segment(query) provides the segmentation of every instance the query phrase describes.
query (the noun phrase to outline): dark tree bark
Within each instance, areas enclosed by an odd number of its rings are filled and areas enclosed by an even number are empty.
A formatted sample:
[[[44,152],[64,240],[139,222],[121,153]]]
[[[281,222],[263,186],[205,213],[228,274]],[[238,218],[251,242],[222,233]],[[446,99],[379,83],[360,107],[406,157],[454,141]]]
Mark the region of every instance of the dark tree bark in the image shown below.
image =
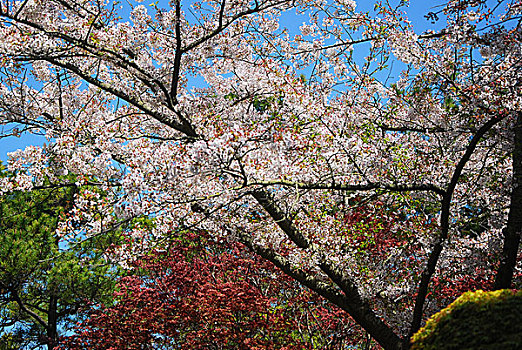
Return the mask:
[[[522,228],[522,112],[518,111],[514,130],[515,134],[514,143],[514,147],[512,155],[513,169],[513,179],[511,197],[511,202],[509,210],[508,221],[506,226],[503,231],[504,235],[503,250],[501,256],[500,265],[495,280],[494,289],[505,289],[511,287],[513,275],[520,243]]]
[[[57,329],[58,317],[57,311],[58,305],[58,298],[53,294],[50,296],[48,313],[47,332],[47,346],[48,350],[52,350],[57,345],[58,335]]]

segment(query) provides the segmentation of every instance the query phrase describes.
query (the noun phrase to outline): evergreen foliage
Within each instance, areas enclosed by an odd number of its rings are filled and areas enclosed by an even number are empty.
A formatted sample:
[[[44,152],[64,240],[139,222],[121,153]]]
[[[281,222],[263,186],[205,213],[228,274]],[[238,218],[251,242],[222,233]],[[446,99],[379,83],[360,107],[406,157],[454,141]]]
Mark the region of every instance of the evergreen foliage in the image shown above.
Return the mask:
[[[5,349],[15,349],[44,345],[50,350],[56,345],[60,330],[66,330],[73,320],[77,319],[79,310],[91,302],[110,295],[114,285],[113,276],[117,271],[103,259],[101,247],[105,246],[112,235],[82,241],[70,242],[62,240],[56,231],[60,221],[73,204],[77,190],[75,186],[58,187],[48,186],[28,192],[18,192],[9,193],[0,198],[0,338]],[[13,175],[2,169],[2,177]]]

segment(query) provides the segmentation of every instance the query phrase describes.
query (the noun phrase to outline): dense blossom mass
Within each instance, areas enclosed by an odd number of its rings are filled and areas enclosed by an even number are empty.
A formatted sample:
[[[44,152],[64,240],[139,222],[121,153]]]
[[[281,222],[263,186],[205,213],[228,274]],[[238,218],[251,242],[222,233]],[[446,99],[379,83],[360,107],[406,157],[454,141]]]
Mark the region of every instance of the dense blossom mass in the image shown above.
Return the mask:
[[[0,113],[5,136],[27,132],[43,134],[48,141],[42,147],[28,147],[10,154],[9,168],[16,176],[0,179],[3,193],[49,186],[74,186],[79,188],[73,205],[60,222],[56,234],[62,244],[98,237],[138,217],[149,217],[155,224],[147,228],[136,225],[126,233],[134,244],[123,244],[108,251],[106,257],[127,267],[159,244],[184,232],[208,232],[215,241],[239,242],[344,311],[386,349],[405,348],[426,317],[441,309],[460,293],[475,288],[507,288],[520,285],[521,273],[519,244],[522,225],[521,1],[446,1],[426,15],[439,29],[422,32],[407,19],[408,1],[376,4],[370,12],[360,11],[352,0],[228,0],[140,4],[130,1],[130,17],[125,20],[118,3],[102,0],[2,0],[0,7]],[[299,29],[283,27],[288,15],[303,19]]]

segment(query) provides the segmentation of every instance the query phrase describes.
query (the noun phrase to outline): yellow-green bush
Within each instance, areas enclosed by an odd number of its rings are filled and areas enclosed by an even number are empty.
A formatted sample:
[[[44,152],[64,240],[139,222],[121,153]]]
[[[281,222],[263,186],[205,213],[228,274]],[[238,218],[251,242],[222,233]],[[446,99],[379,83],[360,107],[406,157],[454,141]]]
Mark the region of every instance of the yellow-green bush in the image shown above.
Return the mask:
[[[466,292],[446,308],[431,317],[423,328],[418,331],[412,338],[411,350],[452,349],[458,350],[467,349],[493,349],[497,350],[522,349],[522,291],[504,290],[489,292],[479,290],[474,292]]]

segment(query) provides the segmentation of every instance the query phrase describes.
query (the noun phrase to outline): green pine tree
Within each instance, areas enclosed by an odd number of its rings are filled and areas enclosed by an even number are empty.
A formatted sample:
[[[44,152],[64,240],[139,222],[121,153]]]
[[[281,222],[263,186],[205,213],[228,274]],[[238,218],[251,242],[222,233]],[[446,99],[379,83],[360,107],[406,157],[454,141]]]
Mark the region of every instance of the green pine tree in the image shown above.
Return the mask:
[[[74,186],[63,185],[25,192],[13,192],[0,197],[0,343],[4,344],[0,350],[41,347],[52,349],[57,345],[60,333],[66,332],[81,315],[79,311],[92,302],[109,302],[118,270],[103,259],[103,251],[117,233],[102,236],[73,244],[61,243],[55,233],[60,220],[71,207],[78,189]],[[0,177],[11,176],[0,163]]]

